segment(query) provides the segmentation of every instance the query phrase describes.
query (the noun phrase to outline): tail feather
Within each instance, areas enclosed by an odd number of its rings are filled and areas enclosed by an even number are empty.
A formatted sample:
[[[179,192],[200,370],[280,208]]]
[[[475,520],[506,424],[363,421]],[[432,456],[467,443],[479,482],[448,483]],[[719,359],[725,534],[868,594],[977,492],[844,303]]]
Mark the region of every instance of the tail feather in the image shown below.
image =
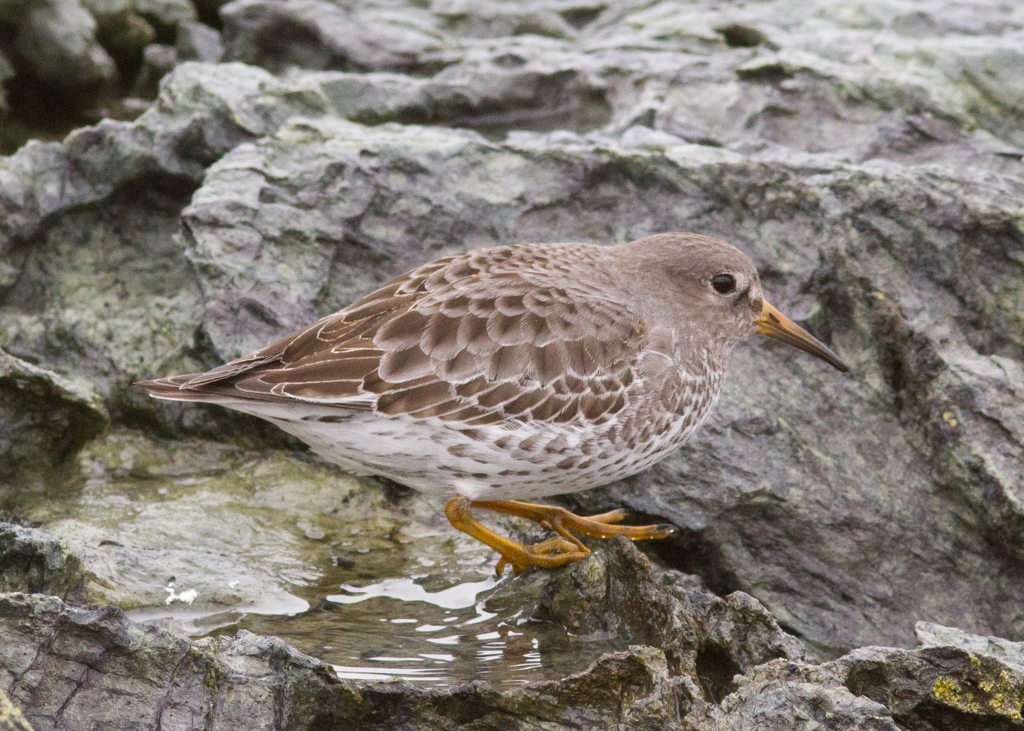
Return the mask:
[[[217,403],[232,400],[226,393],[219,393],[217,389],[203,388],[197,388],[191,384],[193,379],[204,374],[194,373],[137,382],[134,385],[145,390],[152,397],[168,400]]]

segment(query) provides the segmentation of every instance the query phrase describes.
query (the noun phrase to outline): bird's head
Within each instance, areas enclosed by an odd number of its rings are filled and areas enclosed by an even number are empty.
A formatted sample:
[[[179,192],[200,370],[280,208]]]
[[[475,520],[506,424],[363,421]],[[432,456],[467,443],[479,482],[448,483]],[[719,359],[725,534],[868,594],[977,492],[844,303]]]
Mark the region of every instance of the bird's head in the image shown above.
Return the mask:
[[[842,372],[848,372],[846,364],[829,348],[773,307],[764,297],[756,268],[750,258],[738,249],[722,241],[694,234],[671,233],[648,237],[625,245],[626,254],[637,266],[631,269],[634,290],[644,299],[658,303],[656,320],[669,320],[678,328],[705,338],[709,336],[729,349],[746,336],[757,333],[779,340],[822,359]]]

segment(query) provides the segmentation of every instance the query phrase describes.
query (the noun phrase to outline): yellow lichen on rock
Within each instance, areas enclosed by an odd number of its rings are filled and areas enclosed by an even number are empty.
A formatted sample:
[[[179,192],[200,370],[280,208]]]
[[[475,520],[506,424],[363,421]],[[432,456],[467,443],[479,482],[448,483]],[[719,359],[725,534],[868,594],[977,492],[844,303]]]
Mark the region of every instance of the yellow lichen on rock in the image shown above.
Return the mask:
[[[1017,723],[1023,721],[1021,709],[1024,704],[1024,686],[999,664],[978,657],[972,654],[970,658],[970,671],[966,677],[949,675],[939,677],[934,683],[931,694],[932,698],[943,705],[973,714],[996,715]]]

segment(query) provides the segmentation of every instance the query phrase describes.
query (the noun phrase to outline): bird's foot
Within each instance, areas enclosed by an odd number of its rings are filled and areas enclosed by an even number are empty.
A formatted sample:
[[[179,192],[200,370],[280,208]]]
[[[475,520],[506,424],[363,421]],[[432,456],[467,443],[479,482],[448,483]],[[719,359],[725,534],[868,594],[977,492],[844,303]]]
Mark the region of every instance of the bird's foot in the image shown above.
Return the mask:
[[[445,512],[451,524],[457,529],[484,543],[499,553],[501,557],[495,570],[499,576],[507,565],[511,565],[515,574],[533,565],[554,567],[581,560],[590,552],[576,537],[554,537],[534,545],[525,545],[499,535],[469,516],[470,499],[460,495],[452,499],[446,506]]]
[[[611,525],[624,519],[627,514],[625,510],[619,509],[593,516],[579,516],[561,507],[534,504],[511,500],[509,501],[471,501],[471,507],[491,510],[529,519],[555,531],[564,538],[574,542],[582,549],[582,544],[568,531],[574,531],[598,538],[605,538],[621,535],[633,540],[659,539],[666,537],[676,530],[673,526],[666,524],[642,526],[631,526]]]
[[[495,571],[500,575],[506,566],[511,565],[515,575],[531,565],[554,567],[582,560],[591,552],[570,530],[600,538],[622,535],[633,540],[663,538],[675,531],[671,525],[629,526],[611,525],[624,519],[626,512],[620,509],[593,516],[578,516],[561,507],[538,505],[517,501],[473,501],[459,494],[446,505],[446,515],[453,526],[491,547],[501,555]],[[526,545],[498,535],[469,516],[470,507],[485,509],[529,519],[555,531],[559,535],[534,545]]]
[[[554,537],[537,544],[525,545],[509,540],[518,550],[510,550],[506,553],[502,552],[501,557],[496,566],[496,573],[499,577],[508,565],[512,566],[513,574],[517,574],[532,565],[555,567],[581,560],[587,556],[591,551],[581,544],[568,541],[561,537]]]

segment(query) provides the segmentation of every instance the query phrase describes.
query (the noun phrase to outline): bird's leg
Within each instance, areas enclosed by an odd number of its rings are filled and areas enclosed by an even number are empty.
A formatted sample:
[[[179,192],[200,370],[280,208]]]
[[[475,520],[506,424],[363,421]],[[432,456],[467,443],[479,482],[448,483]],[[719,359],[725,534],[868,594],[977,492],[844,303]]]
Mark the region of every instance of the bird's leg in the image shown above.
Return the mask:
[[[628,526],[608,525],[621,521],[626,515],[626,511],[619,509],[593,516],[578,516],[563,508],[509,500],[507,501],[472,501],[471,507],[495,511],[529,519],[554,530],[561,536],[582,546],[579,542],[569,531],[575,531],[594,537],[605,538],[617,535],[622,535],[632,540],[639,540],[664,538],[676,530],[670,525]]]
[[[458,495],[446,504],[445,513],[450,523],[457,529],[482,542],[501,554],[501,558],[496,568],[497,574],[501,574],[506,564],[510,564],[515,574],[532,565],[554,567],[581,560],[590,552],[574,536],[552,538],[532,546],[525,545],[499,535],[472,518],[468,512],[473,503],[468,497]]]

